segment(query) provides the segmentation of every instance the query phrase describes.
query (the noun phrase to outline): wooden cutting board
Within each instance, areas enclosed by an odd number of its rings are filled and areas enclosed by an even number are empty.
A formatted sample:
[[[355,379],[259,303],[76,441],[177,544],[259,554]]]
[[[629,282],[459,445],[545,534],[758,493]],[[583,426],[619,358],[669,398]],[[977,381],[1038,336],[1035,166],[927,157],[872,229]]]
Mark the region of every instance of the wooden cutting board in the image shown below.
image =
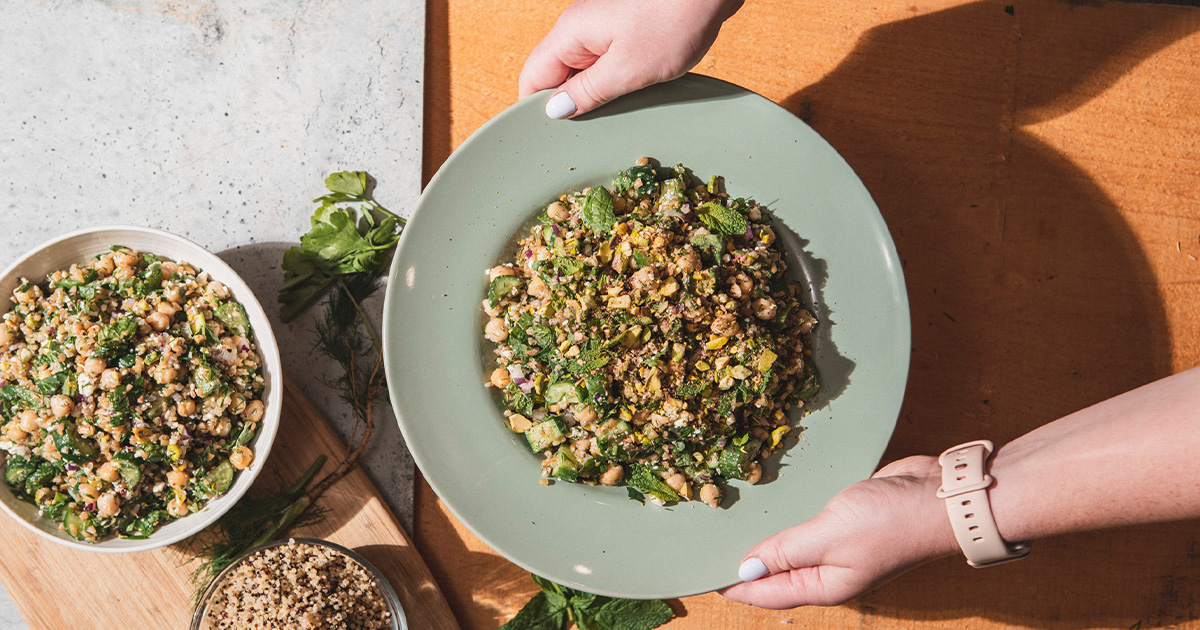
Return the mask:
[[[79,628],[186,628],[190,622],[192,586],[189,576],[196,565],[185,541],[168,547],[131,554],[97,554],[66,548],[38,537],[10,518],[0,518],[0,578],[31,630]],[[357,551],[377,567],[387,578],[400,597],[410,628],[458,630],[459,626],[420,555],[365,474],[356,468],[328,490],[318,504],[328,511],[321,522],[295,530],[293,535],[327,539]],[[331,470],[346,449],[317,411],[290,381],[285,383],[281,425],[268,462],[250,492],[263,495],[290,485],[321,453],[329,456],[324,471]]]

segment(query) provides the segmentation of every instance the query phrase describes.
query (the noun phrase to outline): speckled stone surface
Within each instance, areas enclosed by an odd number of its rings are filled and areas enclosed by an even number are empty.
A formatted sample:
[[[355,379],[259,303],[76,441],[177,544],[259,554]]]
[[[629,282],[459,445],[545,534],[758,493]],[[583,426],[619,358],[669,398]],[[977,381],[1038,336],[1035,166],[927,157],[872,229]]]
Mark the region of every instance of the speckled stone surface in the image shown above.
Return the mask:
[[[354,428],[353,417],[322,382],[335,367],[312,352],[312,314],[283,327],[274,298],[282,273],[278,266],[283,250],[304,232],[325,174],[342,169],[367,170],[379,180],[376,197],[388,208],[406,216],[420,193],[424,7],[422,0],[289,2],[274,0],[179,2],[168,0],[40,1],[16,0],[5,5],[0,37],[0,187],[4,229],[0,230],[0,268],[43,240],[83,227],[107,224],[145,225],[184,235],[215,251],[243,275],[273,318],[286,370],[346,439]],[[371,448],[362,464],[403,524],[411,531],[413,466],[385,401]],[[0,604],[0,628],[23,627],[5,598]],[[368,305],[370,313],[380,313],[382,299]]]

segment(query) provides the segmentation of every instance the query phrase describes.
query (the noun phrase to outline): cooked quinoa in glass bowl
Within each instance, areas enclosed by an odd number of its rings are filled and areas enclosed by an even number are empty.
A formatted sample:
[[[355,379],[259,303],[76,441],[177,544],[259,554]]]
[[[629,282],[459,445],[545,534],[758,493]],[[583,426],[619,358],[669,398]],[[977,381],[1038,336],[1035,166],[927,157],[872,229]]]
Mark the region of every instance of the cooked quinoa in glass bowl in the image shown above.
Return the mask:
[[[484,335],[495,344],[488,385],[502,393],[506,426],[524,435],[533,451],[542,455],[542,476],[573,482],[629,486],[631,498],[659,501],[699,500],[718,508],[726,481],[737,479],[753,484],[763,479],[762,463],[794,428],[787,412],[804,406],[819,391],[819,378],[811,359],[811,334],[817,321],[802,302],[803,286],[789,278],[784,252],[778,247],[769,212],[752,200],[728,196],[715,175],[705,184],[683,166],[656,169],[643,157],[635,166],[614,176],[612,184],[564,194],[549,204],[520,241],[511,260],[490,269]]]
[[[288,629],[405,630],[408,626],[398,597],[384,576],[362,556],[345,547],[328,541],[309,538],[291,538],[267,543],[250,550],[235,560],[211,582],[201,597],[192,619],[191,630]]]
[[[277,349],[264,314],[247,287],[222,261],[192,243],[166,233],[138,228],[113,228],[70,234],[31,252],[0,276],[0,287],[9,298],[0,311],[0,450],[3,454],[4,483],[0,485],[0,505],[43,535],[98,551],[127,551],[168,544],[198,531],[225,511],[248,487],[266,455],[277,427],[280,390]]]

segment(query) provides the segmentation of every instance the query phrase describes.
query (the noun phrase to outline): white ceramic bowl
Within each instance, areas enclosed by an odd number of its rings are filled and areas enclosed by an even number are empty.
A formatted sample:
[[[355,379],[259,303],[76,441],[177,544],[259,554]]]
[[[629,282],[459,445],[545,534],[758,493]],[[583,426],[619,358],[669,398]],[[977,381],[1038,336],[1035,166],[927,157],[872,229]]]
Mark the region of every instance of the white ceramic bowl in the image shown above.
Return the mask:
[[[92,228],[70,233],[39,245],[16,261],[0,274],[0,315],[11,308],[10,296],[23,277],[34,283],[43,283],[47,274],[93,257],[108,250],[114,244],[191,264],[227,286],[235,299],[244,305],[262,361],[265,383],[262,399],[265,407],[261,427],[250,445],[255,454],[252,465],[239,473],[229,492],[206,503],[200,511],[167,523],[144,540],[110,538],[94,543],[79,542],[59,529],[59,523],[40,517],[35,506],[16,497],[7,484],[0,481],[0,508],[35,534],[60,544],[91,552],[118,553],[139,551],[165,546],[194,535],[215,521],[236,503],[248,489],[264,466],[279,425],[283,383],[279,351],[266,314],[248,286],[228,265],[215,255],[190,240],[163,231],[141,227],[112,226]]]

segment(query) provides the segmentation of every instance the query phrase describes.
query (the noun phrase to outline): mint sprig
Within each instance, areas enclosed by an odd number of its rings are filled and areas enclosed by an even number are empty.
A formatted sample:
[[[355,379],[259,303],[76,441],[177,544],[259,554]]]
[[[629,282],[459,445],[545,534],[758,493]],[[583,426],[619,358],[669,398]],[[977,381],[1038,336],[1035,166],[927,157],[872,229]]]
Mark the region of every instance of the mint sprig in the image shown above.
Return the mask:
[[[499,630],[565,630],[572,624],[580,630],[652,630],[673,619],[676,613],[662,600],[636,600],[606,597],[570,588],[532,574],[532,578],[542,589],[509,621]]]
[[[746,219],[740,212],[716,202],[708,202],[699,206],[696,211],[698,217],[711,231],[728,236],[740,236],[745,234],[748,226]]]

